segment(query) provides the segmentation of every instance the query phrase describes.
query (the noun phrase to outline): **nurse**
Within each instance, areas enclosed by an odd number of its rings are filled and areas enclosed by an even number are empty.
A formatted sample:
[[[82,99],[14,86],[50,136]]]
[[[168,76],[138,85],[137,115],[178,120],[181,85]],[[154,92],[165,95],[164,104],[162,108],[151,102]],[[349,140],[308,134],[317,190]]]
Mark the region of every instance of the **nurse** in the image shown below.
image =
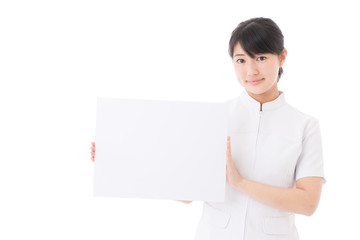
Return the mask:
[[[238,82],[243,86],[245,91],[237,98],[229,101],[228,132],[226,157],[227,161],[226,172],[227,187],[225,201],[221,203],[213,202],[204,202],[203,213],[198,226],[195,240],[294,240],[299,239],[294,220],[294,214],[313,215],[318,205],[324,180],[321,138],[318,121],[312,117],[301,112],[286,103],[284,93],[279,91],[277,84],[283,72],[282,67],[286,59],[287,51],[284,47],[284,40],[281,30],[270,18],[253,18],[239,24],[232,33],[229,44],[229,52]]]
[[[282,67],[286,59],[287,51],[284,47],[284,40],[281,30],[270,18],[253,18],[239,24],[232,33],[229,43],[229,53],[232,60],[237,80],[245,89],[239,97],[229,101],[228,132],[226,158],[226,194],[224,202],[203,202],[203,212],[196,233],[195,240],[295,240],[299,239],[294,220],[294,214],[312,215],[315,211],[319,202],[324,179],[321,138],[318,121],[314,118],[299,111],[287,103],[283,92],[279,91],[277,84],[283,72]],[[95,143],[91,145],[91,158],[94,162],[95,148]]]

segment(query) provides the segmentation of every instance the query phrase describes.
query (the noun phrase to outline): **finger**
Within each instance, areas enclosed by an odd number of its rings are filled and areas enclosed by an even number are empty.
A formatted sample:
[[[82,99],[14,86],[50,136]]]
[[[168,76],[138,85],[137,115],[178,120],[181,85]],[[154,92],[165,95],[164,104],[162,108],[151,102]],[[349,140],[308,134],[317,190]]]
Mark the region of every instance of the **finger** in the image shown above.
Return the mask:
[[[229,151],[230,146],[229,137],[227,137],[227,151]]]
[[[231,150],[229,142],[228,141],[226,154],[227,162],[229,162],[231,161]]]
[[[95,152],[95,147],[91,147],[91,151],[94,152]]]
[[[233,166],[233,164],[231,156],[232,155],[228,155],[227,157],[227,161],[226,166],[229,171],[230,171]]]
[[[229,184],[230,182],[229,177],[229,173],[227,169],[226,174],[226,180]]]
[[[95,147],[95,142],[91,142],[91,145]]]
[[[231,154],[231,140],[230,136],[227,136],[227,147],[229,150]]]
[[[227,168],[230,161],[231,156],[230,155],[228,150],[226,153],[226,158],[227,164],[226,162]]]

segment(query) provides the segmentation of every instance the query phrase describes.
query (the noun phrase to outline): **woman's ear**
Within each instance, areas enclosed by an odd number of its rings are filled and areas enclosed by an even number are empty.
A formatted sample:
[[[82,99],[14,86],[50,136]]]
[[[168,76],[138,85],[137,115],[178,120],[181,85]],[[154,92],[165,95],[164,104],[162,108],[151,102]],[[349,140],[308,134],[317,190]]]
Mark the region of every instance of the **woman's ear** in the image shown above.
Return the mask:
[[[287,51],[284,47],[284,49],[281,54],[280,57],[280,67],[282,67],[286,59],[287,55]]]

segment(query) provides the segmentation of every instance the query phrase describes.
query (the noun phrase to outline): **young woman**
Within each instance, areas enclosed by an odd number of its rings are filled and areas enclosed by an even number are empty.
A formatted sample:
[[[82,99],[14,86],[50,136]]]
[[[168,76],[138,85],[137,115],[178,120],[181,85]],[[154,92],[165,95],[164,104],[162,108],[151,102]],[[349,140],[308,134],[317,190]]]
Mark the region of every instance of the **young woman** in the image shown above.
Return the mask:
[[[232,33],[229,44],[229,53],[232,59],[237,79],[245,90],[238,98],[229,101],[228,133],[226,159],[227,159],[226,176],[227,183],[225,201],[221,203],[213,202],[204,202],[203,213],[198,226],[195,240],[297,240],[298,236],[294,221],[294,213],[311,216],[317,207],[319,201],[324,180],[321,139],[318,121],[312,117],[302,113],[286,103],[283,93],[278,90],[277,84],[283,71],[282,67],[287,55],[281,30],[270,18],[255,18],[240,23]],[[92,159],[94,161],[95,143],[92,143],[91,152]]]
[[[239,97],[229,102],[229,124],[226,155],[227,161],[227,179],[226,200],[222,203],[205,202],[201,219],[196,234],[196,240],[263,240],[267,239],[286,240],[294,240],[299,238],[294,222],[294,213],[303,214],[309,216],[313,214],[318,205],[324,180],[321,139],[318,121],[312,117],[302,113],[286,103],[283,93],[278,90],[277,84],[283,71],[282,67],[287,55],[281,30],[271,19],[263,18],[255,18],[240,23],[232,33],[229,44],[229,53],[232,59],[237,79],[245,90]]]

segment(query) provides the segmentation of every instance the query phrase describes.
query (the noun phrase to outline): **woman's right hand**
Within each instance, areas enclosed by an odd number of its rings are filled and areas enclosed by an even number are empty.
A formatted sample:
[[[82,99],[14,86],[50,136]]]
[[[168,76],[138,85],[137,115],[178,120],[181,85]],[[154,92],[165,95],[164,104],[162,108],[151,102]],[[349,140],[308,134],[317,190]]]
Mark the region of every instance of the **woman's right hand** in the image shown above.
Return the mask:
[[[91,153],[91,159],[94,163],[95,159],[95,142],[91,142],[91,150],[90,155]]]

